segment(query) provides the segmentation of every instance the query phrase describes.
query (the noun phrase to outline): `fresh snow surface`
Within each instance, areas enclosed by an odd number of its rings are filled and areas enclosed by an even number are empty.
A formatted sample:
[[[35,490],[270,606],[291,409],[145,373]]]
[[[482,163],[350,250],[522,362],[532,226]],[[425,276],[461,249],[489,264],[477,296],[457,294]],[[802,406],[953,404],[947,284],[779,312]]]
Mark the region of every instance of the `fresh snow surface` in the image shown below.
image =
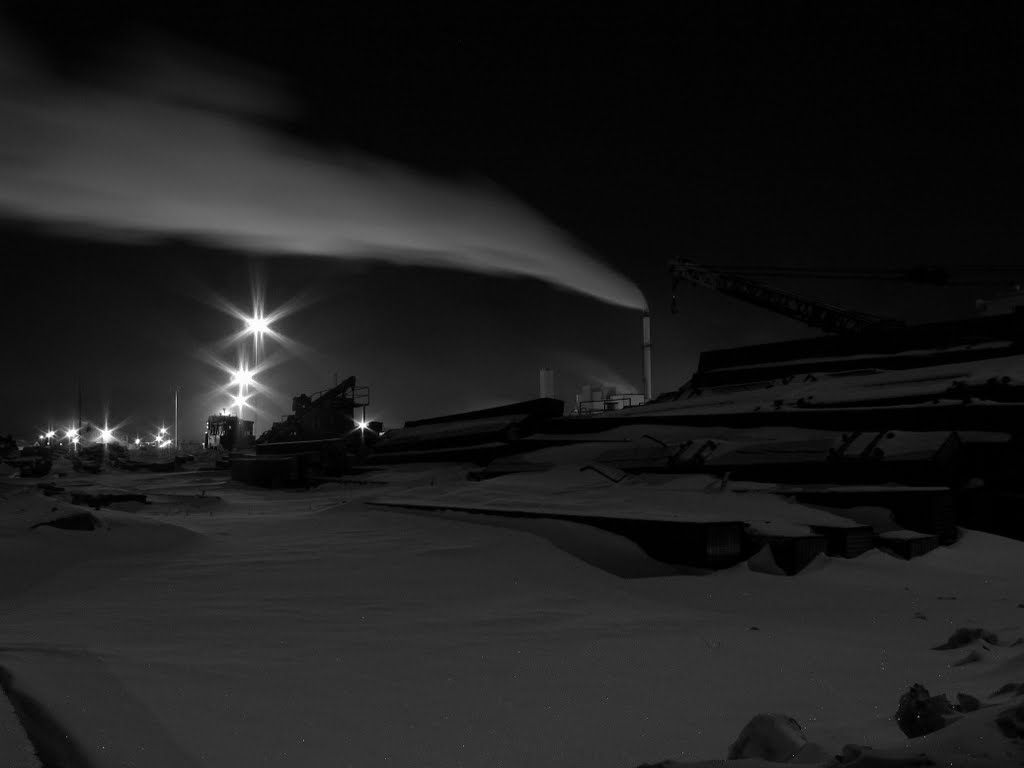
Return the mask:
[[[835,755],[846,743],[901,746],[905,741],[893,718],[900,695],[917,681],[936,694],[963,691],[984,699],[1004,683],[1024,681],[1024,649],[1009,645],[1022,631],[1021,543],[974,532],[917,560],[903,561],[876,550],[853,560],[823,559],[793,578],[754,571],[747,563],[708,575],[668,575],[634,545],[610,534],[567,522],[487,519],[478,525],[461,513],[411,513],[368,504],[375,497],[433,488],[443,492],[465,484],[463,467],[418,465],[361,476],[374,483],[327,484],[311,491],[269,491],[235,484],[217,473],[103,474],[102,485],[148,493],[153,503],[94,512],[103,525],[92,532],[29,526],[84,508],[38,494],[32,481],[9,481],[0,488],[0,667],[58,723],[91,766],[468,766],[631,768],[645,762],[722,759],[745,725],[760,712],[782,712],[798,721],[809,739]],[[1004,646],[931,651],[964,625],[997,632]],[[945,751],[982,733],[996,746],[998,731],[966,720],[926,739]],[[18,765],[22,738],[0,740],[0,765]],[[620,578],[626,564],[644,578]],[[958,665],[974,649],[978,659]]]
[[[815,525],[850,527],[852,521],[829,512],[793,503],[779,496],[766,494],[734,493],[723,491],[721,481],[712,481],[704,489],[687,491],[677,485],[657,484],[651,485],[632,477],[616,482],[597,472],[572,467],[547,472],[512,474],[483,481],[405,490],[396,494],[383,494],[372,500],[374,504],[473,511],[625,518],[686,522],[735,521],[750,523],[768,522],[802,526]]]

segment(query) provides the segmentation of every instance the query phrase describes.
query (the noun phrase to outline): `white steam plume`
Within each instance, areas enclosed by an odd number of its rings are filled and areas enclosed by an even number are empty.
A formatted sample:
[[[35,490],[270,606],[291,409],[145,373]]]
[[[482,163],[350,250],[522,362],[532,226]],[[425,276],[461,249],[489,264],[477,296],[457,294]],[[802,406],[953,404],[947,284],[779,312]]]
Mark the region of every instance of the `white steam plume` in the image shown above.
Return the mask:
[[[138,73],[101,86],[57,81],[23,53],[18,56],[9,36],[0,34],[0,214],[87,229],[94,236],[108,238],[182,236],[239,249],[268,253],[365,258],[499,274],[529,276],[621,306],[643,309],[646,301],[634,283],[580,249],[567,235],[507,194],[484,184],[462,185],[430,178],[390,163],[359,156],[341,158],[282,138],[261,127],[262,118],[282,115],[286,101],[252,77],[213,71],[194,54],[134,57],[126,71]]]

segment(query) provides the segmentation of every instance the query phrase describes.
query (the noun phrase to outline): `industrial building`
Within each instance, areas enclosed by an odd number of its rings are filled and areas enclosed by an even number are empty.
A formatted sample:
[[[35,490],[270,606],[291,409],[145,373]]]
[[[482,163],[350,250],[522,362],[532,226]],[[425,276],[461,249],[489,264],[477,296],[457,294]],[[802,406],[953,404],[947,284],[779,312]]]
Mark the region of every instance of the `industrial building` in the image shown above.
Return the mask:
[[[567,416],[559,412],[561,401],[545,399],[508,406],[500,412],[454,414],[432,424],[427,420],[389,431],[370,459],[377,464],[441,459],[477,462],[479,480],[547,473],[570,466],[595,472],[608,480],[607,488],[554,495],[533,489],[527,480],[507,482],[519,492],[495,497],[495,486],[486,483],[432,500],[427,495],[390,499],[396,505],[573,519],[626,533],[659,557],[693,557],[682,544],[666,551],[665,540],[708,540],[703,562],[726,562],[720,543],[729,539],[733,558],[750,549],[723,518],[712,522],[699,516],[708,503],[683,492],[705,487],[780,499],[833,515],[833,519],[806,515],[799,533],[746,525],[744,535],[769,544],[788,572],[796,572],[820,552],[851,557],[876,544],[909,558],[956,539],[957,525],[1024,539],[1022,470],[1024,466],[1024,312],[1020,300],[960,321],[914,325],[818,302],[734,273],[721,273],[682,259],[669,265],[675,282],[708,287],[798,320],[828,335],[702,353],[695,374],[677,388],[654,397],[586,386]],[[650,387],[651,355],[649,317],[643,314],[642,361],[645,386]],[[670,498],[622,481],[631,477],[680,492]],[[541,370],[541,394],[553,393],[551,371]],[[689,525],[687,536],[667,535],[665,525]],[[936,272],[922,271],[910,276],[936,280]],[[679,511],[693,500],[693,513]]]

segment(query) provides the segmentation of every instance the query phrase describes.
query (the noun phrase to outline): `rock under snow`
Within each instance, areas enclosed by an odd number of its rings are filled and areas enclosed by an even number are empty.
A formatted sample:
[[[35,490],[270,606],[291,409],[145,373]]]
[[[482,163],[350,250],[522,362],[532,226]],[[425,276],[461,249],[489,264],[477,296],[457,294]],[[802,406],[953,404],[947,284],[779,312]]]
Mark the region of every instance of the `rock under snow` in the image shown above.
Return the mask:
[[[951,666],[957,667],[980,662],[985,660],[990,653],[990,649],[986,647],[980,649],[976,648],[971,650],[963,657],[957,661],[952,663]]]
[[[1007,683],[991,694],[991,697],[1001,696],[1009,694],[1014,695],[1024,695],[1024,683]]]
[[[961,692],[957,694],[957,703],[956,708],[962,712],[970,712],[975,711],[981,707],[981,703],[978,698]]]
[[[792,718],[782,714],[772,713],[762,713],[754,717],[744,728],[737,739],[731,746],[728,753],[728,759],[759,758],[781,762],[789,760],[800,752],[807,744],[807,740],[799,723]]]
[[[996,719],[996,723],[1000,730],[1007,738],[1018,741],[1024,738],[1024,701],[1016,706],[1008,708],[1000,713]]]
[[[934,648],[933,650],[945,650],[961,648],[978,640],[984,641],[997,646],[999,642],[998,636],[994,633],[985,630],[981,628],[974,628],[960,627],[952,634],[946,642]]]
[[[77,512],[50,520],[40,522],[30,526],[33,529],[43,526],[50,526],[64,530],[91,531],[96,530],[102,527],[102,522],[95,516],[87,512]]]
[[[931,696],[925,687],[915,683],[900,699],[895,718],[902,732],[911,738],[932,733],[943,728],[959,716],[945,695]]]

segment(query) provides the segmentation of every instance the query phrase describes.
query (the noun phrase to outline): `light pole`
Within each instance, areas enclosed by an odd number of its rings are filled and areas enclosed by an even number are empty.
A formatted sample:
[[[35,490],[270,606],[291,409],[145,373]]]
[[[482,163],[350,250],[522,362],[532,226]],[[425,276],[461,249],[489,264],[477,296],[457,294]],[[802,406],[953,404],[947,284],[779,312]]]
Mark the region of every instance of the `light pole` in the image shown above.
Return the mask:
[[[259,352],[259,345],[261,336],[258,330],[253,333],[254,352],[253,365],[253,371],[258,370]],[[255,437],[257,433],[256,425],[258,416],[258,412],[255,402],[252,404],[253,412],[253,436]],[[255,401],[255,389],[254,388],[253,397]]]
[[[257,310],[252,317],[245,319],[246,327],[246,332],[253,336],[254,347],[253,370],[258,370],[259,360],[259,353],[263,335],[269,331],[269,319],[261,315]],[[253,434],[256,435],[256,423],[258,412],[255,404],[253,404]],[[243,391],[240,388],[240,396]],[[253,396],[255,399],[255,390]]]

